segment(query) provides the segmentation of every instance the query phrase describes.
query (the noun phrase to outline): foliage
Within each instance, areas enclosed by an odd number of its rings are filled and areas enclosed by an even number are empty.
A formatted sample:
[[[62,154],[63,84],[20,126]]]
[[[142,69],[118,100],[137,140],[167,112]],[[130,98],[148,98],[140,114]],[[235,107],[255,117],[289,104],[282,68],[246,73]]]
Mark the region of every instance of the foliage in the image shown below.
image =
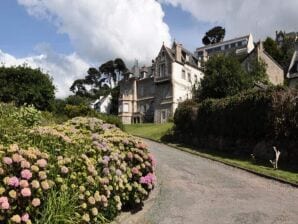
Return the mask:
[[[202,40],[203,44],[206,45],[213,44],[217,43],[222,42],[225,36],[225,28],[224,28],[220,26],[217,26],[211,29],[207,32],[206,33]]]
[[[70,89],[76,95],[83,97],[86,97],[92,99],[96,99],[102,96],[107,96],[111,91],[118,83],[123,73],[127,71],[126,66],[122,59],[118,58],[117,59],[109,61],[101,65],[98,69],[93,67],[88,70],[86,75],[84,79],[75,80]]]
[[[194,98],[200,101],[209,98],[222,98],[234,95],[248,89],[253,88],[255,83],[262,83],[269,84],[268,77],[266,73],[266,64],[262,61],[255,60],[251,62],[251,70],[248,72],[245,71],[240,63],[237,58],[231,55],[215,55],[208,60],[205,65],[204,71],[205,75],[196,91],[194,91]]]
[[[274,144],[297,144],[298,140],[297,136],[298,128],[297,91],[279,87],[273,87],[266,90],[252,90],[241,93],[234,96],[221,99],[207,99],[198,104],[189,102],[181,103],[175,113],[174,120],[174,139],[179,139],[184,142],[197,144],[199,142],[207,144],[209,142],[215,145],[218,138],[219,142],[217,143],[223,145],[224,140],[229,143],[229,148],[236,144],[237,141],[242,140],[250,146],[250,151],[259,142],[266,141]],[[295,158],[298,159],[296,152],[291,149],[292,151],[283,152],[283,157],[291,160]],[[286,145],[283,150],[286,151]],[[238,147],[243,148],[243,145]]]
[[[0,203],[1,220],[6,223],[32,222],[37,223],[103,223],[114,218],[120,212],[123,207],[130,206],[140,203],[147,198],[154,185],[155,177],[153,173],[155,160],[148,152],[145,145],[137,139],[130,136],[114,126],[96,118],[85,118],[79,117],[68,121],[60,125],[26,127],[21,125],[17,132],[5,132],[6,140],[1,138],[2,148],[0,156],[0,188],[1,192]],[[9,107],[0,111],[5,112],[20,109]],[[9,117],[10,121],[18,123],[13,117]],[[6,119],[6,117],[1,117],[0,122]]]
[[[40,69],[33,69],[24,65],[25,66],[11,67],[0,67],[0,101],[5,102],[15,102],[16,106],[21,106],[25,104],[30,105],[34,105],[35,108],[42,110],[51,110],[51,103],[54,99],[54,94],[55,88],[52,82],[52,80],[48,75],[43,73]]]
[[[269,37],[268,36],[264,42],[264,48],[270,55],[273,58],[282,66],[285,72],[287,72],[291,60],[295,49],[295,40],[293,40],[289,38],[285,38],[281,46],[278,46],[276,42],[271,38]]]
[[[88,98],[91,100],[95,100],[103,96],[108,96],[110,93],[112,96],[111,105],[111,109],[110,113],[117,115],[118,113],[118,108],[119,88],[118,83],[123,75],[127,70],[126,66],[123,60],[119,58],[109,61],[103,64],[98,68],[89,68],[87,74],[84,79],[75,80],[70,89],[77,96]]]
[[[205,69],[204,73],[205,73],[204,77],[201,82],[200,91],[199,95],[201,99],[214,98],[222,98],[227,96],[234,95],[240,92],[245,89],[247,89],[249,85],[246,72],[243,69],[241,65],[237,59],[231,56],[217,55],[210,58],[206,63]]]

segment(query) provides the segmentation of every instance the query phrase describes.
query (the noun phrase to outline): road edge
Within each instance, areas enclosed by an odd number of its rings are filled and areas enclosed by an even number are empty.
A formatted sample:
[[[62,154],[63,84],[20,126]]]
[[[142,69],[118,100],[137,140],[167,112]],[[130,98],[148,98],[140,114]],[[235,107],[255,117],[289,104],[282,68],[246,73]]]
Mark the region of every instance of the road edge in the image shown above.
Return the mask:
[[[279,182],[285,184],[289,185],[293,187],[298,188],[298,183],[291,182],[283,179],[265,174],[246,168],[227,162],[220,160],[203,155],[199,152],[194,149],[189,148],[187,149],[180,147],[172,143],[168,143],[140,136],[134,135],[135,136],[139,138],[148,140],[174,148],[181,151],[198,156],[202,158],[206,159],[223,164],[231,167],[245,171],[261,177]]]

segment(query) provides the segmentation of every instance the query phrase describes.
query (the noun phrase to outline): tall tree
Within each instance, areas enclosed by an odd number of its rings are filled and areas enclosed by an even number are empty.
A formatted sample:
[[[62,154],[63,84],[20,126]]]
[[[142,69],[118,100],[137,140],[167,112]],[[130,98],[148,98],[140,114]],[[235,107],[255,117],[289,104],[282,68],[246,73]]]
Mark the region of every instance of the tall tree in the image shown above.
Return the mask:
[[[206,45],[218,43],[223,41],[225,36],[225,28],[224,28],[220,26],[217,26],[211,29],[207,32],[206,33],[202,40],[203,44]]]
[[[0,67],[0,101],[5,102],[14,102],[18,107],[24,104],[33,105],[38,109],[43,110],[52,110],[52,103],[55,97],[55,88],[53,84],[52,79],[49,75],[44,73],[39,69],[32,69],[26,65],[15,67]]]
[[[123,60],[119,58],[108,61],[102,64],[98,69],[93,67],[88,70],[86,75],[84,79],[75,80],[70,89],[76,95],[83,97],[86,97],[90,99],[97,99],[101,96],[106,96],[110,94],[112,95],[111,106],[111,113],[117,114],[118,110],[118,106],[119,90],[118,83],[123,75],[127,70],[127,68]]]
[[[213,98],[222,98],[231,95],[233,95],[247,88],[247,78],[246,74],[238,60],[231,56],[217,55],[210,58],[207,62],[205,68],[205,75],[201,82],[200,93],[199,92],[200,99]]]

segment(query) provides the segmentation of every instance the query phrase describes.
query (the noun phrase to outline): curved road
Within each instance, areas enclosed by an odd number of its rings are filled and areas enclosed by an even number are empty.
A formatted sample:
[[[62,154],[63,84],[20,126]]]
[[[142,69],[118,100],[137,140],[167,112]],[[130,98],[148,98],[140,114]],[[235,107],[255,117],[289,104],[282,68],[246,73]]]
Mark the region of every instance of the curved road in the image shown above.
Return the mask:
[[[146,208],[142,215],[142,221],[137,223],[147,224],[256,224],[260,223],[265,224],[298,224],[298,189],[248,173],[244,171],[186,153],[170,147],[150,141],[144,140],[157,159],[158,163],[157,170],[158,182],[158,186],[154,191],[155,196],[154,200],[149,201],[150,207]]]

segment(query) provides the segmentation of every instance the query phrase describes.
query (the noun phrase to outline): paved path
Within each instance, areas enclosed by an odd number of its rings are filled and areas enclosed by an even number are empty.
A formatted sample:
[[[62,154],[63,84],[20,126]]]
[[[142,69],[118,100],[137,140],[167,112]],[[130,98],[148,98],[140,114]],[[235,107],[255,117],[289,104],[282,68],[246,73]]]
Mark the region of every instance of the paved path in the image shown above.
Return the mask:
[[[298,224],[298,189],[270,180],[215,162],[195,156],[161,144],[145,140],[151,150],[158,160],[157,174],[159,181],[157,189],[152,193],[157,194],[155,199],[143,214],[141,223],[158,224],[268,224]]]

